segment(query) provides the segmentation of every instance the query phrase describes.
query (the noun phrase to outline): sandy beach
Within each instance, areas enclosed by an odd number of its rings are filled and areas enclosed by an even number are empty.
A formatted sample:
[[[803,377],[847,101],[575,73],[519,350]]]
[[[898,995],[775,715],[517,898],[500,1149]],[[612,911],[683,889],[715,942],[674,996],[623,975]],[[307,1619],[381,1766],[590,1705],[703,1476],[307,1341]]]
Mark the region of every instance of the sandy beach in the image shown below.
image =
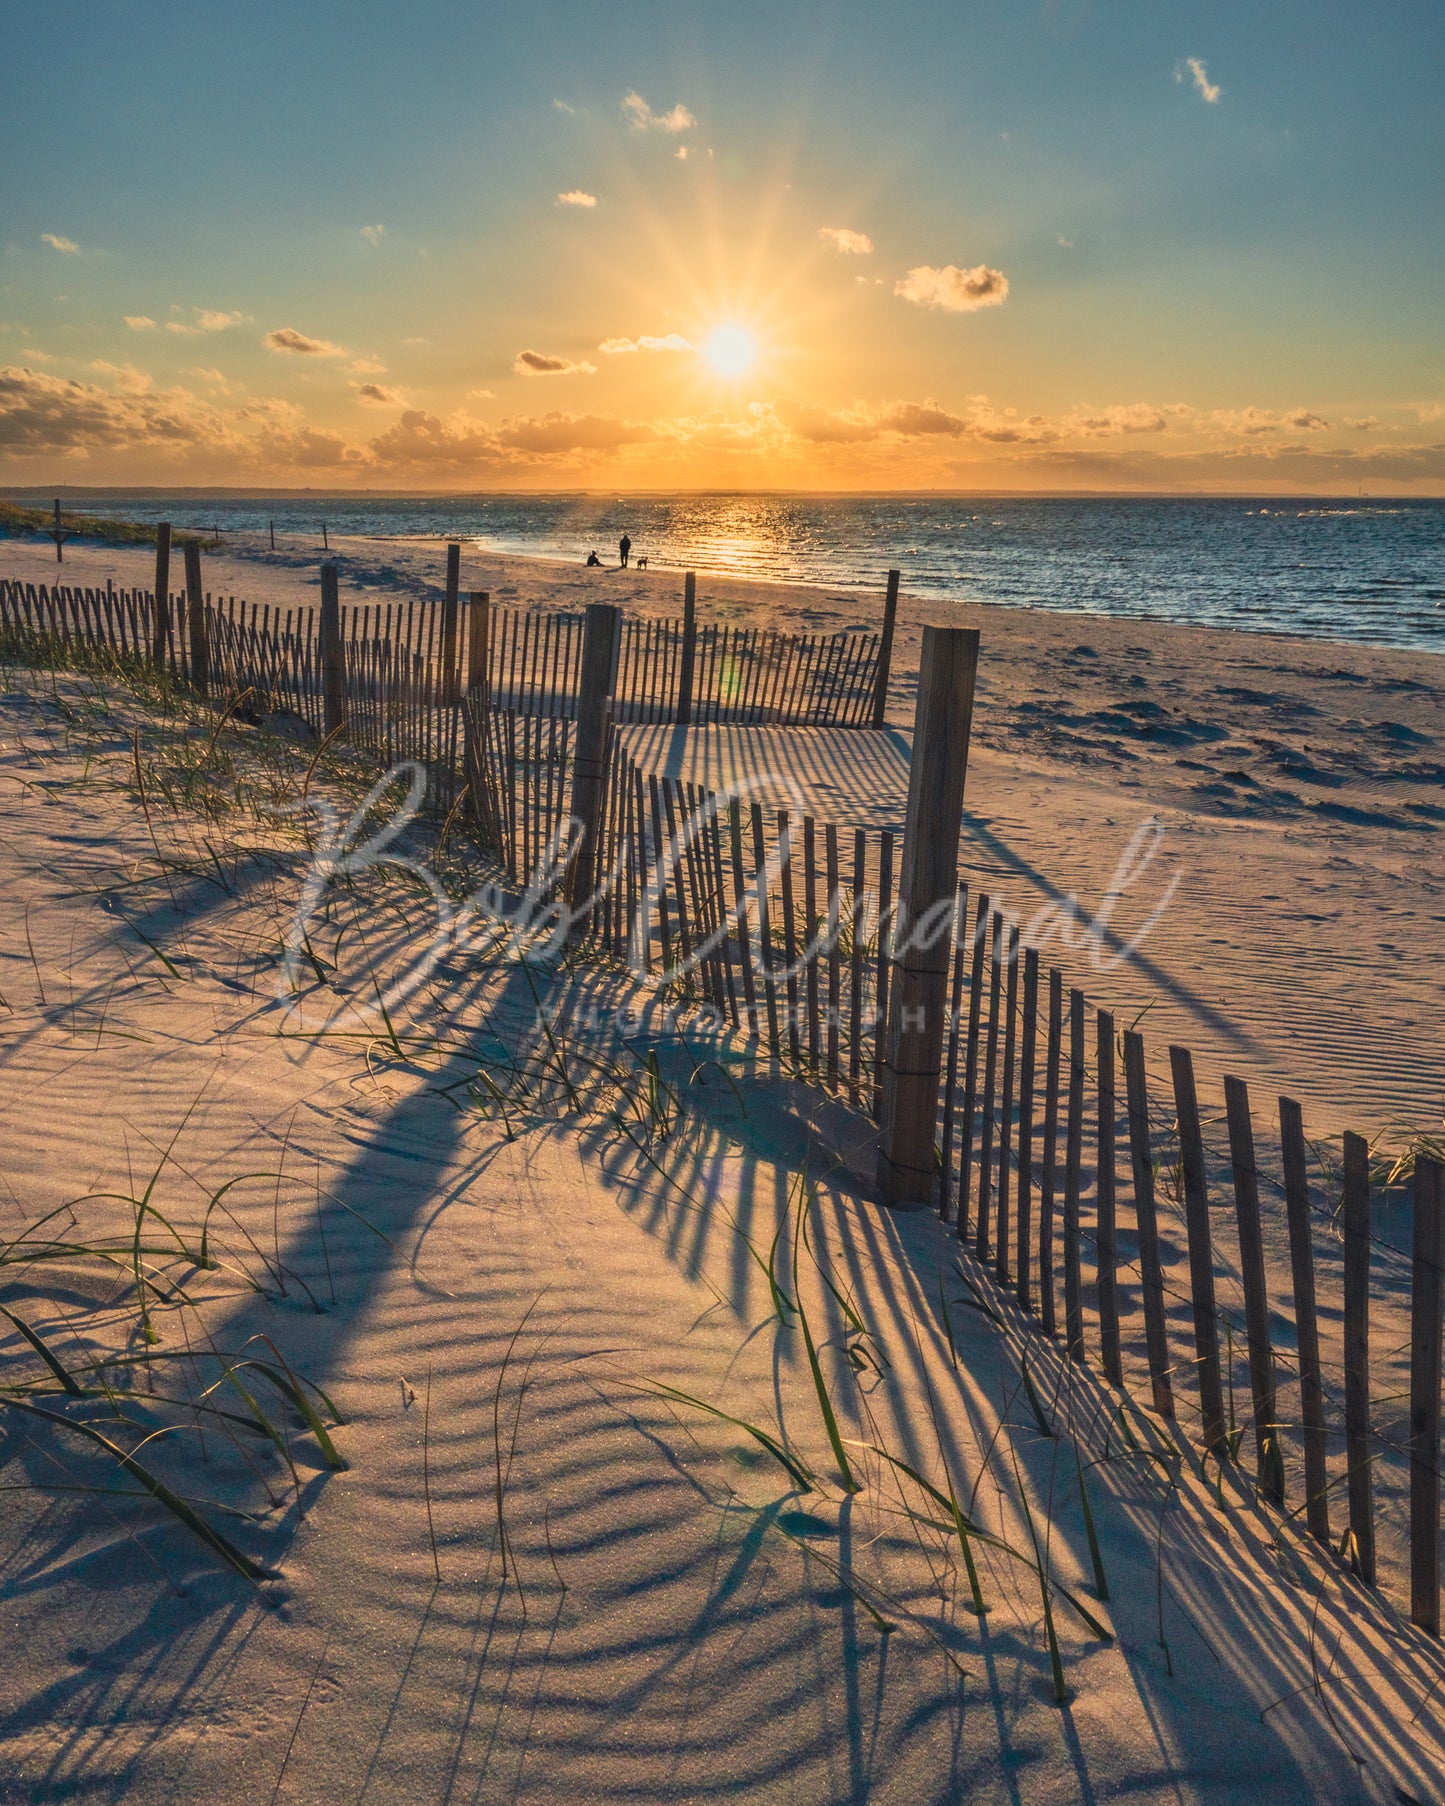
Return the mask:
[[[131,732],[143,736],[155,784],[180,753],[131,706],[65,681],[51,694],[6,696],[0,771],[0,972],[6,1212],[12,1237],[56,1211],[69,1243],[132,1230],[141,1189],[189,1248],[210,1217],[220,1264],[207,1272],[160,1249],[150,1289],[156,1390],[181,1352],[274,1347],[336,1406],[337,1472],[297,1418],[278,1447],[214,1435],[148,1447],[218,1525],[280,1576],[252,1587],[71,1440],[15,1433],[3,1503],[7,1661],[0,1687],[0,1799],[392,1801],[888,1802],[1381,1802],[1432,1798],[1445,1762],[1441,1663],[1382,1601],[1269,1525],[1233,1480],[1219,1500],[1131,1406],[1127,1433],[1156,1458],[1133,1456],[1108,1392],[1035,1341],[1030,1394],[1019,1384],[1022,1321],[934,1218],[881,1211],[851,1175],[868,1123],[737,1062],[726,1077],[666,1035],[653,1047],[675,1102],[660,1117],[625,1050],[591,1106],[571,1107],[527,1032],[538,996],[561,1014],[616,993],[616,979],[448,961],[385,1038],[350,1033],[342,970],[292,996],[278,981],[279,937],[295,901],[297,851],[274,820],[145,809],[133,783]],[[4,1300],[70,1361],[135,1346],[135,1289],[96,1259],[70,1259],[63,1275],[13,1263]],[[352,919],[375,937],[343,962],[373,972],[426,925],[405,884],[337,903],[336,959]],[[948,1511],[907,1476],[958,1487],[975,1525],[982,1618],[973,1614]],[[1066,1701],[1056,1705],[1035,1561],[1047,1559]],[[533,1074],[500,1117],[475,1075]],[[800,1314],[842,1424],[831,1449]],[[789,1473],[748,1425],[783,1439]]]
[[[1437,1031],[1445,966],[1445,663],[1432,655],[995,606],[947,617],[979,625],[983,638],[965,821],[964,868],[974,883],[1005,901],[1089,992],[1128,1021],[1143,1011],[1150,1043],[1184,1042],[1214,1075],[1227,1070],[1300,1098],[1313,1133],[1333,1135],[1348,1126],[1390,1145],[1442,1122],[1445,1094]],[[920,628],[940,607],[902,596],[887,735],[733,729],[633,733],[656,768],[717,785],[740,773],[776,772],[780,791],[806,798],[821,821],[901,827]],[[575,609],[601,599],[648,614],[681,611],[681,572],[614,570],[484,553],[463,546],[462,588],[487,590],[499,606]],[[699,585],[699,616],[802,633],[878,628],[882,597],[706,577]],[[440,541],[334,541],[345,597],[361,602],[439,594],[446,556]],[[217,593],[291,606],[316,598],[319,546],[284,543],[274,556],[259,542],[205,559],[206,584]],[[154,561],[144,551],[71,545],[63,571],[75,582],[149,585]],[[57,566],[43,545],[0,544],[0,573],[53,582]]]

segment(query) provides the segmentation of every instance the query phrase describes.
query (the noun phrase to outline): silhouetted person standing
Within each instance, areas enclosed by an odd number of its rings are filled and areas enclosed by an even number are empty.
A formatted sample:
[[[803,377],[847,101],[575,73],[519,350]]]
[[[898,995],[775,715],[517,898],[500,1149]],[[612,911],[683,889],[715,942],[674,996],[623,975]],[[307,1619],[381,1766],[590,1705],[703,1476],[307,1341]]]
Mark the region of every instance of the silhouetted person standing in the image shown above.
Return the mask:
[[[621,568],[627,568],[629,561],[632,543],[629,536],[624,532],[619,542],[620,562]]]

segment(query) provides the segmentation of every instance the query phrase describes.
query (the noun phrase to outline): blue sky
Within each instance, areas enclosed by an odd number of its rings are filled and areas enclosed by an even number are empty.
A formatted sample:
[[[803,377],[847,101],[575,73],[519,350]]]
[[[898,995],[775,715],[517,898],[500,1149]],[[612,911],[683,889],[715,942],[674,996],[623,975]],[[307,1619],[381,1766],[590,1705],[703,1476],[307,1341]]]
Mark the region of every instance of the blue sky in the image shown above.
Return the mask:
[[[961,4],[468,7],[438,4],[77,5],[8,4],[0,92],[0,475],[15,481],[290,482],[402,487],[711,484],[819,487],[1445,488],[1444,15],[1438,5]],[[719,326],[747,335],[755,354],[743,369],[710,353]]]

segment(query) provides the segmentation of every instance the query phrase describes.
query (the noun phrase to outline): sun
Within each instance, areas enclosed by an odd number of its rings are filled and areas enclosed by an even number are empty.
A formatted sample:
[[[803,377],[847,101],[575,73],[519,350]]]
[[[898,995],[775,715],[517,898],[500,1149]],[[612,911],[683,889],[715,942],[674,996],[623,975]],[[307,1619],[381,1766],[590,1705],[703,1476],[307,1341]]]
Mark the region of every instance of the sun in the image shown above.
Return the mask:
[[[745,327],[735,324],[721,324],[712,329],[702,343],[701,352],[704,360],[715,375],[728,380],[734,380],[744,376],[757,360],[758,347],[755,335]]]

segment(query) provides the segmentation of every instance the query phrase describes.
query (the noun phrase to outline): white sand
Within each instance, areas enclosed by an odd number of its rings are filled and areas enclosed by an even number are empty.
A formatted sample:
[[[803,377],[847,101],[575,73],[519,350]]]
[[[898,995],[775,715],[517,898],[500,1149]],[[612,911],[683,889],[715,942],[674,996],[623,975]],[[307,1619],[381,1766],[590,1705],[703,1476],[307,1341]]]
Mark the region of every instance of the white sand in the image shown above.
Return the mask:
[[[275,951],[296,882],[245,855],[257,832],[210,836],[231,890],[209,879],[200,825],[161,832],[198,870],[162,885],[127,775],[125,734],[104,721],[65,732],[54,711],[6,699],[0,777],[0,1140],[14,1225],[89,1191],[132,1191],[199,1097],[156,1195],[161,1208],[193,1224],[216,1187],[244,1173],[287,1173],[229,1193],[238,1223],[294,1275],[287,1298],[243,1293],[225,1273],[199,1279],[201,1319],[224,1348],[263,1328],[343,1409],[347,1474],[323,1476],[302,1437],[299,1506],[279,1463],[190,1465],[192,1490],[236,1504],[281,1503],[250,1543],[281,1562],[288,1603],[269,1611],[152,1507],[3,1493],[0,1802],[66,1797],[157,1801],[291,1801],[1125,1801],[1436,1800],[1445,1786],[1445,1666],[1379,1602],[1270,1534],[1239,1499],[1221,1514],[1186,1474],[1171,1494],[1152,1463],[1114,1454],[1089,1474],[1112,1597],[1095,1601],[1069,1438],[1039,1434],[1006,1333],[966,1305],[946,1231],[871,1206],[848,1165],[866,1158],[867,1124],[736,1064],[736,1088],[662,1046],[687,1108],[649,1161],[605,1125],[519,1119],[512,1138],[440,1094],[472,1071],[484,1023],[508,1037],[531,1003],[516,971],[450,962],[407,1014],[414,1030],[468,1038],[443,1064],[341,1039],[296,1038],[275,993]],[[880,1368],[855,1379],[840,1353],[847,1327],[806,1257],[800,1282],[847,1436],[881,1444],[939,1480],[941,1445],[985,1526],[1027,1549],[1020,1481],[1049,1532],[1051,1569],[1117,1634],[1104,1644],[1059,1610],[1070,1705],[1051,1703],[1037,1587],[1020,1563],[983,1551],[984,1625],[963,1611],[955,1546],[909,1529],[885,1464],[855,1452],[866,1490],[841,1497],[797,1328],[779,1330],[743,1231],[765,1255],[804,1165],[818,1179],[814,1245],[876,1340]],[[1179,631],[989,615],[990,674],[969,806],[1006,855],[1067,886],[1108,863],[1095,844],[1138,803],[1114,776],[1030,762],[1004,806],[979,792],[1007,776],[987,723],[1030,656],[1024,633],[1094,644],[1108,672],[1128,670],[1124,642],[1161,652]],[[1314,824],[1311,838],[1339,834],[1356,861],[1347,879],[1289,825],[1192,814],[1198,843],[1269,914],[1197,910],[1246,975],[1293,920],[1296,894],[1238,849],[1285,846],[1343,908],[1349,882],[1380,888],[1392,835],[1415,851],[1435,830]],[[667,1381],[787,1437],[828,1484],[802,1497],[742,1433],[631,1388],[635,1376]],[[1105,1445],[1103,1394],[1037,1350],[1030,1365],[1049,1420],[1074,1424],[1096,1456]],[[509,1338],[532,1306],[500,1397],[501,1438],[519,1424],[504,1508],[527,1602],[500,1582],[492,1404]],[[890,806],[878,759],[855,770],[843,745],[808,768],[863,820]],[[76,1449],[46,1432],[10,1438],[0,1482],[54,1481]],[[88,1318],[83,1274],[43,1308],[20,1281],[4,1297],[59,1343]],[[429,1461],[442,1585],[434,1584],[422,1486],[422,1406],[431,1374]],[[900,1628],[885,1638],[835,1572],[841,1560]],[[1316,988],[1280,960],[1279,994],[1309,1023]],[[1246,660],[1295,657],[1295,645],[1212,637]],[[344,996],[312,995],[309,1027],[343,1026]],[[517,559],[486,574],[540,586],[553,569]],[[1385,656],[1309,649],[1307,657],[1352,668]],[[1339,996],[1374,997],[1378,981],[1351,967]],[[1385,704],[1389,659],[1352,709]],[[1343,929],[1313,956],[1324,973],[1350,944]],[[1329,1049],[1315,1045],[1308,1069],[1329,1096]],[[179,1345],[178,1313],[157,1310],[163,1348]],[[942,1277],[959,1361],[952,1361],[938,1299]],[[236,591],[264,600],[263,578],[246,569]],[[140,1546],[187,1590],[172,1597]],[[584,972],[556,996],[596,993]]]
[[[1302,1101],[1310,1134],[1335,1135],[1346,1126],[1396,1145],[1445,1119],[1445,1069],[1437,1029],[1445,993],[1445,663],[1438,656],[1049,612],[995,608],[965,614],[983,633],[964,857],[968,874],[1029,922],[1073,893],[1085,922],[1097,915],[1135,831],[1152,818],[1166,830],[1155,857],[1108,913],[1108,934],[1053,947],[1070,978],[1127,1021],[1148,1007],[1143,1029],[1156,1050],[1177,1039],[1190,1047],[1211,1076],[1230,1069],[1251,1080],[1262,1117],[1282,1089]],[[773,769],[811,800],[821,821],[901,826],[919,627],[939,606],[903,597],[890,713],[896,736],[677,732],[645,737],[659,766],[717,784],[739,770]],[[679,573],[619,571],[483,553],[464,546],[462,588],[487,589],[498,604],[573,607],[600,598],[650,612],[680,611]],[[811,632],[879,624],[882,598],[705,576],[698,599],[701,615]],[[349,596],[436,595],[446,562],[440,541],[335,540],[333,548]],[[318,547],[296,541],[271,556],[257,535],[247,551],[206,557],[207,582],[218,592],[291,605],[316,597]],[[70,545],[63,570],[78,581],[150,584],[154,554]],[[0,541],[0,573],[53,581],[53,551]],[[1177,875],[1169,905],[1127,965],[1115,963]]]
[[[1187,1475],[1171,1494],[1147,1462],[1115,1455],[1090,1470],[1112,1600],[1094,1600],[1069,1438],[1039,1434],[1004,1333],[966,1305],[947,1236],[930,1217],[890,1217],[861,1197],[845,1162],[867,1127],[801,1091],[674,1067],[687,1112],[649,1162],[603,1125],[518,1121],[515,1140],[438,1094],[472,1065],[463,1047],[439,1067],[344,1041],[284,1038],[273,956],[293,885],[246,855],[255,832],[211,837],[234,895],[205,877],[203,829],[162,823],[163,847],[198,866],[163,885],[126,774],[125,734],[102,721],[87,730],[7,698],[0,784],[0,934],[7,1213],[16,1224],[83,1192],[133,1189],[199,1096],[156,1196],[161,1209],[194,1224],[209,1193],[242,1173],[289,1172],[230,1193],[237,1220],[292,1273],[288,1298],[241,1293],[225,1273],[198,1279],[201,1317],[222,1348],[262,1329],[344,1409],[348,1473],[323,1477],[299,1437],[300,1503],[276,1460],[256,1463],[281,1505],[251,1542],[282,1563],[287,1604],[269,1611],[151,1507],[3,1493],[5,1665],[0,1670],[0,1801],[71,1797],[152,1801],[502,1801],[1255,1802],[1435,1800],[1445,1771],[1445,1664],[1368,1595],[1272,1539],[1240,1500],[1221,1514]],[[742,1229],[765,1254],[804,1161],[819,1180],[814,1246],[874,1336],[881,1369],[854,1380],[840,1354],[846,1327],[806,1257],[800,1282],[847,1436],[880,1443],[938,1479],[942,1445],[982,1524],[1027,1549],[1020,1480],[1049,1531],[1049,1565],[1116,1633],[1104,1644],[1059,1608],[1070,1704],[1051,1703],[1036,1584],[1020,1564],[982,1550],[985,1623],[965,1612],[947,1537],[910,1531],[884,1464],[855,1452],[865,1491],[841,1497],[796,1328],[779,1331]],[[416,1028],[508,1029],[521,989],[516,971],[461,964],[408,1012]],[[801,1497],[739,1431],[636,1393],[628,1376],[665,1380],[786,1435],[828,1484]],[[1074,1423],[1097,1454],[1105,1444],[1100,1392],[1036,1351],[1032,1371],[1050,1421]],[[532,1306],[500,1399],[502,1441],[519,1425],[504,1507],[527,1604],[499,1577],[492,1404],[509,1338]],[[60,1344],[85,1320],[85,1273],[44,1309],[20,1281],[6,1299]],[[78,1453],[44,1431],[11,1437],[4,1481],[55,1480],[51,1456]],[[255,1505],[261,1487],[218,1456],[189,1470],[196,1492]],[[442,1584],[434,1584],[422,1485],[422,1408],[430,1376],[430,1473]],[[900,1627],[886,1638],[836,1574],[841,1561]],[[322,989],[309,1002],[310,1027],[339,1024],[346,1000]],[[179,1345],[178,1313],[157,1308],[163,1348]],[[938,1304],[940,1278],[953,1305],[954,1366]],[[141,1547],[186,1591],[170,1594]]]

